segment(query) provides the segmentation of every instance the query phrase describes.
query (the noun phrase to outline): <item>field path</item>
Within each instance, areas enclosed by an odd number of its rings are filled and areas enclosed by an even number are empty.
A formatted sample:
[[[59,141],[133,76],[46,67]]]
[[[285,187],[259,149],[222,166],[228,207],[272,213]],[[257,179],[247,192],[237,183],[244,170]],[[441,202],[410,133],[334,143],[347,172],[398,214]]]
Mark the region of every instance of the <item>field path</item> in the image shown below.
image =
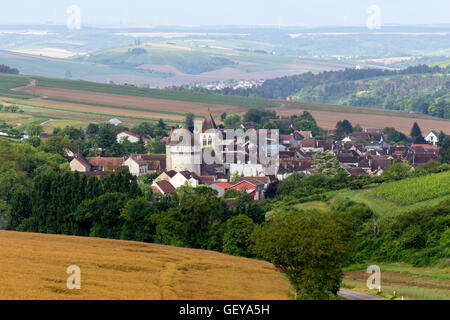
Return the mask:
[[[341,289],[338,294],[340,296],[346,299],[347,300],[385,300],[385,299],[380,297],[363,293],[346,289]]]
[[[176,264],[172,262],[169,262],[164,264],[163,269],[160,273],[159,286],[160,284],[160,292],[161,300],[176,300],[179,298],[178,297],[173,288],[174,288],[174,283],[173,281],[175,276],[176,270]]]

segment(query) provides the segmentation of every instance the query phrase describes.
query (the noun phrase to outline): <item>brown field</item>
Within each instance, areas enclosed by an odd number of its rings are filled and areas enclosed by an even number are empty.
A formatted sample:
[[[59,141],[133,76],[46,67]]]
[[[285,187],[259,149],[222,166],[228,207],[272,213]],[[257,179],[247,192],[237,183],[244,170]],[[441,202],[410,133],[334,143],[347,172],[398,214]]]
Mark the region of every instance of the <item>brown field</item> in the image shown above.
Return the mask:
[[[148,118],[158,118],[181,121],[185,120],[185,116],[179,115],[159,113],[142,111],[122,109],[104,107],[88,105],[55,101],[49,100],[33,99],[28,102],[45,106],[51,106],[55,107],[62,108],[72,111],[91,112],[121,116],[143,117],[143,119]]]
[[[75,299],[93,299],[97,300],[120,299],[176,300],[196,299],[203,300],[208,299],[219,300],[270,299],[289,300],[290,290],[289,283],[272,265],[266,262],[230,256],[214,252],[134,242],[91,238],[0,231],[0,257],[0,299],[58,299],[62,300]],[[72,265],[78,265],[81,270],[81,290],[69,290],[66,286],[68,275],[65,270]]]
[[[409,135],[414,122],[418,123],[424,135],[428,134],[432,129],[438,132],[442,130],[447,133],[450,133],[450,121],[448,120],[415,118],[386,115],[364,114],[345,112],[310,110],[306,110],[310,112],[317,121],[319,126],[325,129],[331,129],[335,128],[337,121],[347,119],[354,125],[359,124],[364,128],[378,128],[393,127],[402,132]],[[304,111],[303,109],[289,108],[284,107],[276,109],[278,115],[283,116],[300,115]]]
[[[237,112],[245,110],[245,108],[234,106],[221,105],[171,100],[158,99],[112,94],[74,90],[44,87],[38,86],[26,87],[16,89],[27,92],[39,95],[60,99],[108,105],[121,106],[162,111],[186,113],[191,112],[195,114],[205,114],[210,109],[213,114],[218,115],[224,112],[231,113]],[[125,112],[131,112],[129,109]],[[118,109],[113,109],[117,112]]]

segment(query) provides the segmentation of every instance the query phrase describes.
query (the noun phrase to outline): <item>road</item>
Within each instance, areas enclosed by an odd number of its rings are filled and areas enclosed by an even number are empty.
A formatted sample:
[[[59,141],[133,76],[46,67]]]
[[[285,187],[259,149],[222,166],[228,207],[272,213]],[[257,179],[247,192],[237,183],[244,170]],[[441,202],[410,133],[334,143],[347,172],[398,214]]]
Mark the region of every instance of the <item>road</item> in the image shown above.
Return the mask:
[[[338,295],[348,300],[385,300],[385,299],[380,297],[363,293],[346,289],[341,289],[338,293]]]

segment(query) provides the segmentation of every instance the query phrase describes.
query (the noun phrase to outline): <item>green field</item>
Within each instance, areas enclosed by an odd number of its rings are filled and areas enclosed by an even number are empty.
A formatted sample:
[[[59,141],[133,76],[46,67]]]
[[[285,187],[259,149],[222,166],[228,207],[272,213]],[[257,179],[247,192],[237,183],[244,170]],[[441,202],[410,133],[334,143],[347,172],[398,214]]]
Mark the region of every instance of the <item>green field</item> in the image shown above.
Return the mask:
[[[389,299],[401,300],[402,296],[406,300],[446,300],[450,299],[450,268],[417,268],[406,264],[398,263],[389,264],[376,262],[373,262],[362,265],[351,266],[344,269],[343,287],[354,290],[380,296]],[[381,271],[381,294],[375,290],[369,290],[366,285],[366,281],[369,275],[366,272],[368,265],[376,265],[380,267]]]
[[[231,105],[252,108],[278,107],[280,103],[275,101],[234,96],[227,96],[215,94],[209,94],[185,92],[180,92],[168,90],[141,88],[133,86],[121,85],[115,85],[96,83],[85,81],[76,81],[60,79],[55,79],[39,77],[32,77],[37,80],[39,86],[77,90],[115,94],[160,99],[173,100],[214,104]]]
[[[375,195],[389,200],[401,205],[409,205],[424,201],[438,198],[450,194],[450,171],[446,171],[438,174],[432,174],[415,178],[410,178],[395,182],[385,183],[375,189],[374,193]]]
[[[443,60],[445,61],[441,61],[429,64],[429,65],[433,67],[434,66],[438,66],[442,68],[446,68],[446,67],[450,66],[450,60]]]
[[[29,78],[25,76],[18,75],[2,74],[0,72],[0,96],[11,98],[28,99],[36,96],[24,92],[20,92],[11,90],[11,89],[19,87],[26,86],[29,82]]]

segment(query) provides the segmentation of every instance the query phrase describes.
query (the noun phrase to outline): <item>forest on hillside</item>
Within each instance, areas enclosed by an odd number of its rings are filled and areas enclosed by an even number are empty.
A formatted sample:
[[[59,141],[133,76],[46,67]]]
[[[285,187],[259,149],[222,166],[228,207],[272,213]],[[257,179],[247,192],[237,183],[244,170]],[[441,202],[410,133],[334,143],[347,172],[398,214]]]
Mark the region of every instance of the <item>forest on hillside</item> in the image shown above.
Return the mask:
[[[356,106],[408,111],[422,113],[442,118],[450,119],[450,67],[443,68],[420,65],[397,71],[374,69],[348,69],[341,71],[330,71],[317,74],[309,73],[266,80],[261,86],[248,89],[238,89],[234,90],[230,88],[223,89],[221,93],[227,95],[255,96],[274,99],[291,99],[297,101],[327,103],[352,106]]]

